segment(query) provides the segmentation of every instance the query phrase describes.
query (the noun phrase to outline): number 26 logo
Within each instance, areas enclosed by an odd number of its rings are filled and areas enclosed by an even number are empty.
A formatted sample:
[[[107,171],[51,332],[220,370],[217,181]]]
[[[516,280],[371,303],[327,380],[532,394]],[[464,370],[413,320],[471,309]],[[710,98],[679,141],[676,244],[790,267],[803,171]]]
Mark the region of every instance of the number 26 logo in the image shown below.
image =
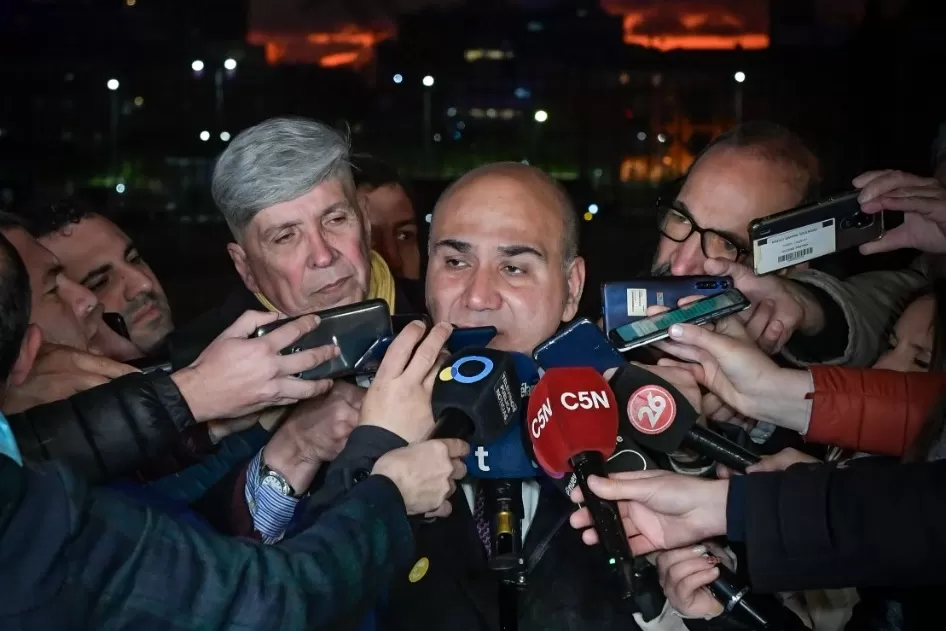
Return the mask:
[[[676,415],[676,405],[674,399],[667,390],[659,386],[644,386],[635,391],[629,400],[627,409],[628,417],[634,427],[642,433],[652,435],[661,433],[670,427]]]

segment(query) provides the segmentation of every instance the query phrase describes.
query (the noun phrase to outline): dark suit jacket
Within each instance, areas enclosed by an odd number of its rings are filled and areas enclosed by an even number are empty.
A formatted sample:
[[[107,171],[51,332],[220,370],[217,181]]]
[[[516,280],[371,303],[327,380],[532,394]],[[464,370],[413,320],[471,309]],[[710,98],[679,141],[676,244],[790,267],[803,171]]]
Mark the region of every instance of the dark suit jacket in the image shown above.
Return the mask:
[[[581,540],[580,533],[569,526],[567,520],[574,508],[568,499],[552,486],[542,488],[537,509],[524,543],[523,554],[528,566],[528,584],[518,597],[518,628],[522,631],[627,631],[639,628],[631,615],[637,610],[633,603],[620,600],[615,580],[607,570],[607,563],[600,547],[588,547]],[[415,529],[416,559],[428,558],[429,567],[422,579],[412,582],[408,572],[396,576],[379,619],[379,631],[423,629],[449,629],[453,631],[495,631],[499,629],[499,582],[489,569],[465,495],[460,491],[452,497],[453,512],[449,518],[420,524]]]
[[[607,569],[607,563],[599,547],[588,547],[566,521],[575,507],[560,491],[550,485],[543,486],[536,512],[524,543],[523,551],[529,570],[527,587],[518,599],[519,629],[523,631],[626,631],[638,628],[632,616],[636,604],[618,599],[616,583]],[[416,562],[426,557],[428,569],[419,580],[411,581],[410,570],[396,575],[382,604],[377,630],[448,629],[452,631],[497,631],[499,627],[499,582],[488,568],[484,550],[476,532],[474,520],[464,494],[458,490],[451,499],[453,510],[449,518],[432,521],[415,521]],[[399,436],[381,428],[366,426],[353,431],[344,450],[328,469],[325,483],[312,498],[309,508],[330,506],[359,483],[379,456],[406,444]]]

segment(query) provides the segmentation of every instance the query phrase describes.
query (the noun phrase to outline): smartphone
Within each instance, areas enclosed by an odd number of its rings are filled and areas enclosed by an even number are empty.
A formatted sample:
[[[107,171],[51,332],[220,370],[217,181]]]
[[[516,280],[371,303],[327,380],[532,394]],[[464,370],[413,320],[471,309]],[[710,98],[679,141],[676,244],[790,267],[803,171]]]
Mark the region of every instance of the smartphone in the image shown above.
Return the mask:
[[[772,272],[855,247],[882,237],[885,231],[884,213],[866,214],[862,212],[858,199],[859,191],[854,191],[755,220],[749,224],[749,235],[752,245],[755,273],[760,275]]]
[[[747,309],[751,302],[740,292],[734,288],[720,294],[702,299],[679,308],[627,324],[610,331],[608,337],[621,353],[667,338],[671,324],[682,323],[701,325]]]
[[[693,295],[710,296],[723,292],[734,286],[731,277],[697,276],[665,276],[633,279],[625,281],[603,283],[601,287],[602,311],[605,331],[611,331],[623,325],[645,317],[648,307],[655,306],[676,307],[680,299]]]
[[[589,319],[580,319],[573,322],[534,349],[533,358],[542,369],[562,367],[588,366],[599,372],[624,365],[626,361],[612,345],[605,334]]]
[[[117,313],[111,312],[106,312],[102,314],[102,318],[106,325],[116,333],[125,339],[130,340],[130,334],[123,316]]]
[[[497,332],[495,326],[481,327],[459,328],[454,329],[447,341],[445,347],[452,353],[466,347],[485,347],[495,336]],[[354,365],[354,374],[371,374],[376,372],[388,348],[396,336],[395,334],[378,339]],[[423,320],[429,327],[430,321],[426,316],[413,318]],[[403,322],[402,330],[410,320]]]
[[[473,347],[484,348],[494,339],[497,334],[497,329],[492,326],[455,328],[448,339],[445,347],[452,353],[456,352],[464,348]]]
[[[318,327],[298,340],[292,345],[282,350],[281,354],[288,354],[330,344],[334,344],[340,348],[340,354],[333,359],[295,376],[305,379],[335,379],[353,374],[355,365],[378,339],[393,335],[391,318],[386,301],[376,299],[317,312],[320,319]],[[255,338],[265,335],[285,324],[287,320],[281,320],[260,327],[254,334]]]

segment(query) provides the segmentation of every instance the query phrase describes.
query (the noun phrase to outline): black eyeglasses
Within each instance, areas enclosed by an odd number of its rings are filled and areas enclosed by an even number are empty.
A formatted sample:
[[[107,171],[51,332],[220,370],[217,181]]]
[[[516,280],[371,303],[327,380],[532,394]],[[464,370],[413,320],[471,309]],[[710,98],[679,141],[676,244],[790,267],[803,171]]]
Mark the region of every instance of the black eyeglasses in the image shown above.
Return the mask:
[[[683,243],[695,232],[700,233],[702,253],[708,258],[718,258],[738,262],[750,252],[736,243],[730,238],[714,230],[701,228],[690,214],[684,209],[665,204],[658,200],[657,207],[658,211],[657,215],[658,227],[661,234],[675,242]]]

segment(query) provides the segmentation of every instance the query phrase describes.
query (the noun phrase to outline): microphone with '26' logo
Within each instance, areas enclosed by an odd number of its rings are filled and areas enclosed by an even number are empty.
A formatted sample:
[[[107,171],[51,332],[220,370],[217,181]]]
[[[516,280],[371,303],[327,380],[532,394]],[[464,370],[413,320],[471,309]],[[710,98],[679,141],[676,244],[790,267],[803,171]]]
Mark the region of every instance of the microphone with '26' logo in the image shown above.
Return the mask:
[[[746,467],[759,462],[758,456],[735,443],[697,423],[699,414],[673,386],[653,373],[637,366],[625,364],[611,378],[610,383],[619,403],[619,412],[626,423],[621,424],[630,429],[633,440],[646,448],[662,453],[670,454],[683,447],[738,471],[745,471]]]

